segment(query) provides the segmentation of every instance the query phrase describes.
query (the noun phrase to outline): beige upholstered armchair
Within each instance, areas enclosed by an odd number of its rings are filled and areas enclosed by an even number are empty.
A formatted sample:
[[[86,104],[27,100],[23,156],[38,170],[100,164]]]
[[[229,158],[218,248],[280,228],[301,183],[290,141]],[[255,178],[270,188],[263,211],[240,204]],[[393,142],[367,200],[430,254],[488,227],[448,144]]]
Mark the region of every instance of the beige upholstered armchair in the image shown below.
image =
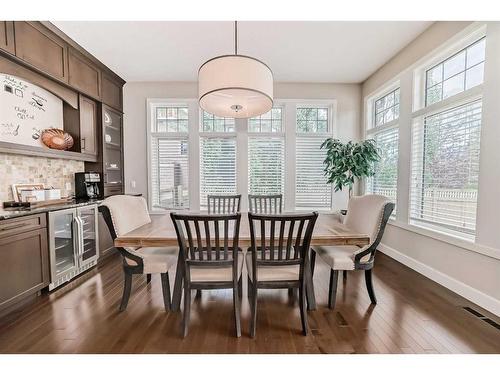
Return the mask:
[[[138,248],[126,247],[116,247],[123,258],[124,284],[123,296],[120,307],[120,311],[124,311],[127,306],[131,291],[132,279],[132,274],[146,274],[148,284],[151,279],[151,274],[159,273],[161,276],[164,303],[166,311],[170,309],[170,289],[168,272],[170,268],[176,264],[178,251],[177,247],[142,247]],[[123,195],[115,195],[105,199],[99,207],[99,211],[102,213],[113,240],[118,236],[131,231],[143,225],[150,223],[151,219],[148,212],[146,200],[142,197]]]
[[[330,266],[329,300],[328,305],[330,309],[334,309],[335,305],[336,294],[338,275],[339,271],[364,270],[366,284],[370,299],[373,304],[377,302],[373,287],[372,276],[372,270],[374,263],[374,256],[383,234],[388,220],[393,210],[395,205],[389,201],[386,197],[379,195],[366,195],[364,196],[351,198],[348,205],[348,209],[344,224],[355,232],[370,235],[370,243],[364,247],[350,246],[316,246],[312,248],[311,259],[312,272],[314,269],[316,254],[326,263]]]

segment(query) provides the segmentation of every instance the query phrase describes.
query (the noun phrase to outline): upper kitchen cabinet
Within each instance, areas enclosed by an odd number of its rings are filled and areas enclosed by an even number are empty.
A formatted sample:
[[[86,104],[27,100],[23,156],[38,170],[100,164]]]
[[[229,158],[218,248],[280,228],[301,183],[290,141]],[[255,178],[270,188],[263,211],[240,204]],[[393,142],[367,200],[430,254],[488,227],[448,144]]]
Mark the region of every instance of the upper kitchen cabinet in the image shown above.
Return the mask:
[[[80,95],[80,108],[79,112],[80,116],[80,135],[81,153],[97,156],[98,152],[97,133],[97,103],[90,99]]]
[[[73,48],[69,48],[68,52],[69,70],[69,84],[82,92],[94,98],[99,99],[101,96],[101,71],[84,56]]]
[[[0,49],[4,50],[12,54],[15,54],[14,35],[14,25],[13,21],[0,21]]]
[[[16,56],[37,69],[44,72],[57,79],[67,83],[68,81],[68,48],[66,43],[60,38],[39,23],[36,22],[14,21],[15,48]]]
[[[119,82],[103,72],[102,77],[102,101],[106,104],[115,109],[122,111],[122,91],[123,83]]]

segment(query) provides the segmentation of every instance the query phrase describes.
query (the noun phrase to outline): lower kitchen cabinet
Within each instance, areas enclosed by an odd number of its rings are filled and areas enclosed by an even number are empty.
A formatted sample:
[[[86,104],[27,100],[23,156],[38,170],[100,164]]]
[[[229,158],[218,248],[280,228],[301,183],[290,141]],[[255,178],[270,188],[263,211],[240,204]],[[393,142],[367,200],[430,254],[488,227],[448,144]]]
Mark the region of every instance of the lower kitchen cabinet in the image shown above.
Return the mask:
[[[27,298],[35,295],[42,289],[48,286],[50,281],[49,262],[49,255],[45,214],[21,218],[4,220],[0,222],[0,315],[4,311]]]

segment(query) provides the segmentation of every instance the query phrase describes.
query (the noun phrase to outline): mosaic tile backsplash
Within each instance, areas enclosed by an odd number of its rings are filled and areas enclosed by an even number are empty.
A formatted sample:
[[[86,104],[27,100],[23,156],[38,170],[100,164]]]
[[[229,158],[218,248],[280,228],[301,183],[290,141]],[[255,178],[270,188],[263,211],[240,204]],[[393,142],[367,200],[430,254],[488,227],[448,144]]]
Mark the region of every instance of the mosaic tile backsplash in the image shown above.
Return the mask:
[[[61,196],[66,196],[74,194],[74,173],[84,171],[84,162],[80,161],[39,157],[0,153],[0,202],[13,200],[11,185],[22,183],[42,183],[47,187],[52,187],[61,189]],[[66,186],[67,182],[71,183],[71,190],[67,191]]]

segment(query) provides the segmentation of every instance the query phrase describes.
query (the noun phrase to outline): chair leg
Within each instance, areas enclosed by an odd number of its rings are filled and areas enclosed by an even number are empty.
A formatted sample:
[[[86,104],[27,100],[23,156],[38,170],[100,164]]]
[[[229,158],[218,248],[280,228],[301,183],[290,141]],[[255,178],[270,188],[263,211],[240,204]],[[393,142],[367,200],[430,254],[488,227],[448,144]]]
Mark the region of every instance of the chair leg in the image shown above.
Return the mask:
[[[345,269],[343,272],[343,282],[346,282],[347,280],[347,272]]]
[[[257,287],[252,285],[251,310],[251,311],[250,334],[253,339],[256,335],[256,329],[257,309],[257,296],[258,292]]]
[[[241,301],[243,293],[242,277],[241,275],[238,281],[238,296]]]
[[[126,308],[127,307],[131,291],[132,279],[132,274],[130,273],[125,271],[124,274],[124,286],[122,298],[121,303],[119,309],[120,312],[123,312]]]
[[[288,295],[290,298],[294,297],[295,293],[294,292],[294,288],[289,288],[288,291]]]
[[[161,274],[162,290],[165,310],[168,311],[171,309],[171,301],[170,290],[169,277],[168,272]]]
[[[189,286],[185,283],[184,286],[184,296],[183,327],[183,337],[186,337],[188,333],[189,320],[190,316],[191,294],[191,290]]]
[[[306,336],[308,333],[307,309],[306,304],[305,290],[305,286],[301,285],[299,289],[299,304],[301,320],[302,328],[303,335]]]
[[[372,304],[377,304],[377,301],[375,293],[373,288],[372,273],[372,269],[368,269],[370,270],[365,270],[365,279],[368,292],[370,299]]]
[[[314,275],[315,267],[316,257],[316,253],[315,251],[311,249],[311,277],[315,276]]]
[[[233,290],[233,304],[235,323],[236,337],[241,337],[241,329],[240,312],[239,293],[240,289],[239,285],[241,284],[241,277],[237,284],[234,285]]]
[[[148,285],[151,281],[151,274],[147,274],[146,277],[147,283]]]
[[[338,270],[335,270],[331,269],[330,275],[329,292],[328,307],[332,310],[335,308],[336,296],[338,277]]]
[[[252,283],[250,278],[248,275],[247,280],[247,297],[249,301],[250,306],[251,306],[252,300]]]
[[[201,298],[202,294],[202,290],[201,289],[197,289],[196,293],[195,298]]]

